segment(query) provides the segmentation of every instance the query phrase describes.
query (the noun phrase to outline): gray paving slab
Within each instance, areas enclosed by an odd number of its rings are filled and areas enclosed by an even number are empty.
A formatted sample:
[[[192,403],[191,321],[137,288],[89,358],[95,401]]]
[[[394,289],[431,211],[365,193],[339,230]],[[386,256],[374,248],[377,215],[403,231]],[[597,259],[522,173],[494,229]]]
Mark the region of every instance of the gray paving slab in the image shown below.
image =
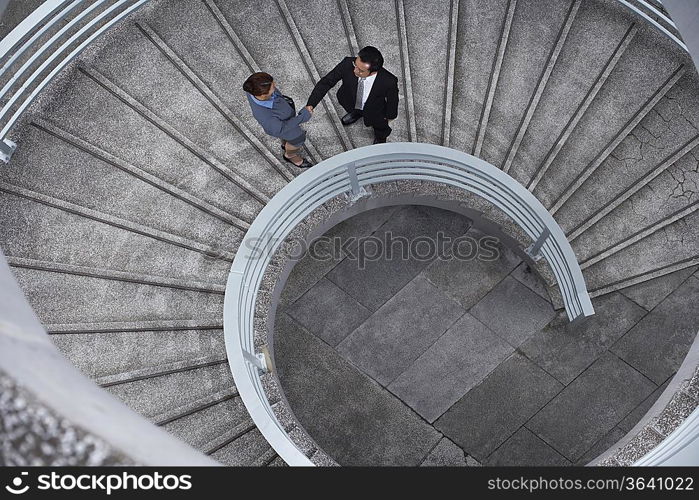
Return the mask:
[[[669,377],[668,380],[659,387],[623,419],[618,425],[621,430],[628,432],[643,418],[667,387],[671,379]]]
[[[437,289],[423,277],[417,277],[353,332],[344,339],[337,347],[338,352],[344,357],[380,383],[385,386],[401,374],[418,358],[459,318],[464,314],[464,310],[455,302]]]
[[[481,299],[498,283],[503,279],[522,261],[502,244],[497,244],[499,254],[497,260],[484,260],[477,258],[467,261],[454,259],[440,260],[434,261],[422,274],[442,291],[455,298],[464,308],[469,309]],[[472,230],[467,233],[477,239],[481,238],[482,233]]]
[[[520,347],[521,352],[563,383],[567,385],[571,382],[638,322],[647,312],[619,293],[613,293],[593,300],[596,314],[579,324],[571,324],[564,312],[559,312],[556,318],[540,331],[536,333]]]
[[[635,407],[657,388],[650,380],[611,353],[606,353],[561,392],[533,418],[525,425],[570,461],[577,461],[580,457],[613,428]]]
[[[671,293],[677,288],[691,275],[699,268],[698,266],[693,266],[676,272],[622,289],[621,292],[626,296],[649,311],[655,307]]]
[[[511,276],[516,279],[546,300],[550,302],[551,300],[548,291],[546,283],[541,276],[526,263],[522,262],[512,271]]]
[[[346,254],[343,249],[346,244],[348,250],[355,251],[356,247],[355,239],[369,235],[381,226],[395,211],[397,207],[384,207],[361,213],[338,224],[327,231],[321,239],[316,240],[313,252],[308,251],[295,265],[284,286],[281,298],[281,303],[286,305],[299,298],[345,258]]]
[[[331,282],[323,278],[298,300],[287,308],[287,313],[310,332],[317,336],[332,346],[336,346],[351,332],[370,316],[371,312]]]
[[[562,390],[563,386],[533,363],[519,354],[514,354],[501,364],[479,385],[468,392],[441,417],[435,423],[435,427],[477,459],[481,461],[486,458],[520,427]]]
[[[470,312],[483,323],[513,346],[517,347],[542,328],[556,315],[551,303],[547,301],[517,280],[509,276],[502,281],[472,308]]]
[[[611,348],[613,352],[652,380],[657,384],[661,384],[678,369],[697,334],[699,327],[699,309],[696,305],[699,298],[699,280],[691,276],[687,281],[670,295]]]
[[[436,240],[440,232],[453,237],[463,234],[470,227],[470,221],[461,215],[435,208],[420,206],[405,206],[398,210],[394,214],[373,236],[382,242],[395,241],[393,245],[381,244],[370,241],[360,244],[358,253],[364,252],[367,261],[362,265],[359,259],[347,259],[333,269],[326,277],[371,310],[376,310],[410,281],[437,256],[428,256],[428,248],[424,243],[409,245],[397,238],[405,238],[409,242],[416,242],[418,238],[428,238]],[[376,255],[382,245],[385,250],[376,259],[368,260],[372,255]],[[408,251],[411,245],[415,251]]]
[[[319,446],[342,465],[418,465],[438,442],[442,436],[390,393],[343,359],[332,349],[296,324],[287,315],[278,315],[276,323],[275,352],[280,383],[292,409],[300,423]]]
[[[513,348],[471,315],[467,313],[442,336],[404,372],[388,386],[389,390],[431,423],[435,420],[472,388],[480,382],[512,352]]]
[[[626,431],[617,426],[615,427],[595,444],[578,459],[575,465],[578,466],[585,466],[594,460],[613,446],[622,438],[626,435]]]
[[[513,435],[483,463],[488,466],[564,466],[571,465],[569,461],[554,449],[525,427],[522,427]]]
[[[439,442],[420,465],[424,467],[453,467],[476,466],[480,465],[474,458],[465,454],[463,450],[447,438],[442,438]]]

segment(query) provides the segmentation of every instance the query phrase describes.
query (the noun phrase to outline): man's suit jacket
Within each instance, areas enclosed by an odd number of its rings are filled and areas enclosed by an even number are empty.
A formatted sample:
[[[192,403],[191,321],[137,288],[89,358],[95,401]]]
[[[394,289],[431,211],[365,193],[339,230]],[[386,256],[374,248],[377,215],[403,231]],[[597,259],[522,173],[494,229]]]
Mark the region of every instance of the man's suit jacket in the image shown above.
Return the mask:
[[[396,118],[398,113],[398,80],[393,74],[381,67],[377,74],[369,95],[364,105],[364,124],[369,126],[385,124],[387,120]],[[354,74],[353,57],[346,57],[329,73],[319,80],[309,98],[307,104],[315,108],[331,88],[335,86],[338,81],[342,80],[342,84],[337,94],[339,102],[347,112],[351,112],[355,107],[358,79]]]

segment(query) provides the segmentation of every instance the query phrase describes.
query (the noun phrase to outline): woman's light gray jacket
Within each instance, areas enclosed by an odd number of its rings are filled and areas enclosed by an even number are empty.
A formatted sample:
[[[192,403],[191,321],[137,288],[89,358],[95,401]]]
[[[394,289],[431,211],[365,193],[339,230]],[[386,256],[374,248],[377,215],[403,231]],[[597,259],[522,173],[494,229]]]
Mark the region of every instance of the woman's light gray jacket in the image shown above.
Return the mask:
[[[295,146],[300,146],[305,141],[306,135],[305,131],[299,125],[311,119],[311,114],[305,107],[296,115],[294,110],[285,99],[282,98],[279,92],[275,90],[272,98],[273,102],[272,108],[267,108],[256,103],[248,93],[247,97],[254,117],[259,123],[268,135],[286,140]]]

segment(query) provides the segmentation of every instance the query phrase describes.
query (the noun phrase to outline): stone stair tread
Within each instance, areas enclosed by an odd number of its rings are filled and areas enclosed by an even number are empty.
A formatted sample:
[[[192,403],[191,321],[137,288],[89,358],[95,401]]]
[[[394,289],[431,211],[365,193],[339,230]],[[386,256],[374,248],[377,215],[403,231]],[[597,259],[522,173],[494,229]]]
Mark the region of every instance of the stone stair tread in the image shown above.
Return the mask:
[[[235,386],[227,363],[219,364],[132,382],[106,387],[107,391],[123,401],[126,405],[147,418],[153,419],[181,407],[195,402],[212,393],[217,392]]]
[[[225,359],[226,354],[222,330],[199,330],[193,329],[180,331],[158,331],[142,332],[114,331],[106,334],[98,333],[52,335],[52,340],[62,354],[84,373],[99,382],[124,373],[148,370],[160,372],[179,367],[178,363],[188,367],[193,360],[212,360]]]
[[[0,193],[0,212],[5,223],[0,226],[0,236],[4,242],[3,251],[9,256],[93,267],[106,268],[124,272],[150,274],[181,279],[193,278],[199,281],[219,281],[227,275],[230,264],[224,260],[207,258],[203,254],[143,235],[138,234],[23,198]]]

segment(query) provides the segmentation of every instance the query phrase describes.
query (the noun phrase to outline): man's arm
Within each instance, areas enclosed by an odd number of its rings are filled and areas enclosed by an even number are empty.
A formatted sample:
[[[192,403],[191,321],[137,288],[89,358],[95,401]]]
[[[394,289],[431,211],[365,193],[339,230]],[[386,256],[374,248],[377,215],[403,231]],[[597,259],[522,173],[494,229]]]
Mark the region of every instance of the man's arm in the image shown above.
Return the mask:
[[[399,93],[398,89],[397,78],[393,78],[390,86],[387,92],[386,101],[387,99],[387,120],[393,120],[397,117],[398,113]]]
[[[342,79],[343,66],[347,63],[344,59],[334,67],[328,74],[321,78],[315,86],[307,102],[307,106],[312,106],[314,109],[331,88],[336,85],[338,81]]]

